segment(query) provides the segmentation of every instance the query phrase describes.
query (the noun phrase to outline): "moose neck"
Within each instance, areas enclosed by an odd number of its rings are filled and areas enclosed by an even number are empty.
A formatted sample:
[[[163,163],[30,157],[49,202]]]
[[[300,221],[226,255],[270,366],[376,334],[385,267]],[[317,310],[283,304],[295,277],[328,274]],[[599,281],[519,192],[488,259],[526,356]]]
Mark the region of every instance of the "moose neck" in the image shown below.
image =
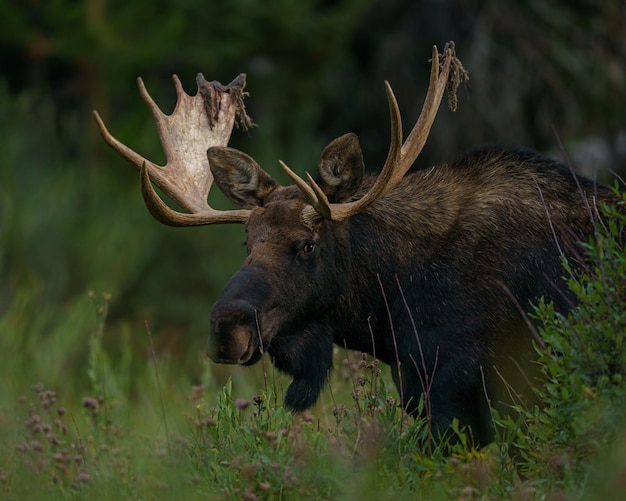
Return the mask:
[[[399,298],[398,289],[415,287],[417,278],[415,271],[448,253],[451,236],[457,226],[460,211],[459,202],[459,191],[441,182],[441,176],[447,176],[447,166],[441,166],[431,171],[420,172],[408,176],[390,193],[365,212],[350,218],[349,225],[351,257],[350,281],[335,310],[339,318],[340,327],[334,335],[337,345],[374,354],[385,362],[389,361],[392,338],[389,333],[392,328],[394,310],[403,308],[397,304],[390,304],[388,298]]]

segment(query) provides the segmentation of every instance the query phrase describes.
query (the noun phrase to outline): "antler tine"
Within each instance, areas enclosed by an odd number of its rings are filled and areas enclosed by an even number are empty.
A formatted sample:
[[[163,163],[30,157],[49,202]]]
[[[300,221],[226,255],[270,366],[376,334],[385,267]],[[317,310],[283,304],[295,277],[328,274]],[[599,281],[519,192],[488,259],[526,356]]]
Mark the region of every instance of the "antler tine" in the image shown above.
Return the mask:
[[[439,54],[436,46],[433,46],[432,59],[429,86],[423,107],[418,119],[406,140],[402,145],[402,130],[401,117],[397,102],[390,85],[386,82],[386,87],[390,110],[391,120],[391,145],[386,161],[380,174],[371,188],[362,198],[353,202],[341,204],[331,204],[330,208],[333,220],[338,221],[343,220],[368,208],[394,188],[405,175],[417,158],[425,143],[433,123],[444,93],[448,80],[451,61],[453,56],[451,48],[447,47],[444,51],[444,62],[440,72]]]
[[[177,75],[173,76],[177,97],[176,106],[171,115],[164,114],[148,93],[142,79],[137,79],[140,94],[152,113],[167,161],[165,168],[158,166],[132,150],[112,136],[97,113],[93,112],[104,139],[117,152],[141,171],[142,194],[149,210],[158,221],[174,226],[183,226],[228,223],[246,223],[249,214],[248,210],[219,211],[214,209],[208,204],[207,199],[213,180],[206,152],[211,146],[227,146],[236,116],[244,113],[242,106],[243,88],[245,84],[245,75],[241,74],[227,86],[214,82],[207,82],[200,73],[197,78],[198,92],[193,96],[186,94]],[[190,213],[178,212],[168,207],[159,197],[152,186],[152,182],[181,207]]]
[[[309,176],[310,188],[300,179],[297,183],[310,199],[313,193],[317,196],[305,211],[302,216],[307,223],[319,218],[337,221],[344,220],[368,208],[394,188],[410,168],[423,148],[435,118],[450,76],[450,69],[454,55],[454,43],[448,43],[445,48],[443,56],[444,60],[440,70],[439,54],[436,46],[433,47],[429,87],[423,108],[417,121],[405,142],[402,144],[402,127],[401,116],[395,96],[389,82],[384,82],[389,105],[391,124],[391,135],[390,148],[384,165],[378,177],[368,192],[359,200],[339,204],[329,203],[322,191]],[[306,186],[306,192],[302,185]]]
[[[454,57],[453,48],[453,44],[446,44],[443,56],[444,59],[440,73],[440,65],[437,47],[433,45],[432,63],[428,90],[421,113],[415,125],[402,146],[401,156],[402,158],[402,169],[398,168],[397,171],[400,179],[404,176],[421,152],[434,122],[450,76],[450,68]]]
[[[385,81],[385,87],[387,95],[390,114],[391,132],[390,148],[384,165],[376,180],[368,192],[360,199],[352,202],[340,204],[331,204],[332,219],[337,221],[345,219],[356,213],[363,211],[385,195],[401,178],[405,174],[399,175],[398,170],[401,165],[402,137],[402,121],[398,104],[392,89],[388,81]]]
[[[108,130],[100,116],[96,110],[93,110],[93,114],[102,136],[107,143],[121,156],[131,163],[135,165],[139,168],[144,163],[152,163],[116,139]]]
[[[330,206],[328,199],[319,186],[318,186],[310,175],[306,172],[308,184],[294,172],[281,160],[278,162],[286,173],[304,194],[308,200],[309,203],[318,215],[325,219],[331,219]]]

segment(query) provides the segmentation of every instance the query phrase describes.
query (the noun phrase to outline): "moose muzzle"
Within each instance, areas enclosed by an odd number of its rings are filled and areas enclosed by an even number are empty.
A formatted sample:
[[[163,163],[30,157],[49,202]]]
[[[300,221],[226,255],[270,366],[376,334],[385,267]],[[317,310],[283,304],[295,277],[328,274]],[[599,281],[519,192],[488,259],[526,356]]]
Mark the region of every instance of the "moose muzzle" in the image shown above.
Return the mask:
[[[225,363],[250,365],[261,359],[261,322],[259,317],[262,305],[269,294],[268,285],[256,269],[247,267],[237,272],[230,280],[213,308],[211,316],[211,330],[207,344],[207,356],[216,363]]]

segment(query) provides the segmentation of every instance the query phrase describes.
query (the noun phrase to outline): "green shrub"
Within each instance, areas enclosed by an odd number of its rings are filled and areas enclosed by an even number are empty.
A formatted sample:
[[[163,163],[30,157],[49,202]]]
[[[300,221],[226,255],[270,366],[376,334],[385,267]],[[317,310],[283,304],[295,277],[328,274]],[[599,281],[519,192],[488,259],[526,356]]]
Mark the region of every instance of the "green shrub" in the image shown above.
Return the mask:
[[[568,262],[564,263],[568,287],[575,295],[579,304],[565,315],[555,311],[554,306],[542,301],[535,309],[534,316],[541,324],[539,332],[542,342],[536,346],[545,382],[537,390],[543,405],[529,410],[525,414],[526,425],[518,430],[517,442],[522,458],[520,471],[534,483],[579,492],[592,474],[590,463],[595,455],[602,454],[618,435],[626,430],[624,423],[626,412],[626,352],[624,348],[624,338],[626,334],[626,249],[626,194],[622,194],[618,205],[600,207],[596,235],[583,245],[587,266],[577,271]]]

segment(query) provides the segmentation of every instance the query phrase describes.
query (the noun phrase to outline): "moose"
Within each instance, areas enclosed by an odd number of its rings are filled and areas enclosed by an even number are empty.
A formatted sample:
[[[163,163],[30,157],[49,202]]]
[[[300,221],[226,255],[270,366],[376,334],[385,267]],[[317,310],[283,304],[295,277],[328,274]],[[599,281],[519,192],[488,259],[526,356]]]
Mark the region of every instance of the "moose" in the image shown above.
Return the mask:
[[[316,178],[302,179],[283,163],[279,163],[295,184],[282,187],[248,155],[227,146],[234,124],[250,125],[243,103],[245,74],[225,86],[197,75],[198,93],[190,97],[174,75],[178,103],[170,116],[162,113],[138,78],[140,94],[152,112],[167,160],[165,167],[155,165],[114,138],[94,110],[101,133],[108,144],[140,171],[141,191],[150,212],[159,222],[173,226],[244,223],[247,236],[247,257],[212,308],[207,356],[217,363],[253,365],[267,353],[275,367],[293,378],[284,395],[284,406],[294,411],[303,411],[316,403],[333,367],[333,345],[368,353],[390,366],[403,406],[412,414],[424,413],[434,430],[443,435],[455,419],[467,427],[478,444],[486,444],[494,437],[489,407],[499,399],[497,385],[517,371],[523,373],[533,355],[531,330],[524,312],[541,297],[553,302],[562,312],[573,306],[563,281],[562,257],[574,263],[581,261],[578,244],[594,233],[594,206],[613,200],[612,190],[576,175],[567,167],[528,149],[483,146],[450,163],[408,173],[425,143],[445,91],[449,87],[456,59],[452,43],[441,54],[433,47],[429,87],[421,114],[404,141],[398,104],[389,83],[385,82],[391,121],[391,139],[387,157],[379,175],[366,175],[359,141],[353,133],[334,139],[320,154]],[[240,210],[216,210],[206,201],[213,182]],[[185,212],[172,209],[156,194],[153,182]]]

